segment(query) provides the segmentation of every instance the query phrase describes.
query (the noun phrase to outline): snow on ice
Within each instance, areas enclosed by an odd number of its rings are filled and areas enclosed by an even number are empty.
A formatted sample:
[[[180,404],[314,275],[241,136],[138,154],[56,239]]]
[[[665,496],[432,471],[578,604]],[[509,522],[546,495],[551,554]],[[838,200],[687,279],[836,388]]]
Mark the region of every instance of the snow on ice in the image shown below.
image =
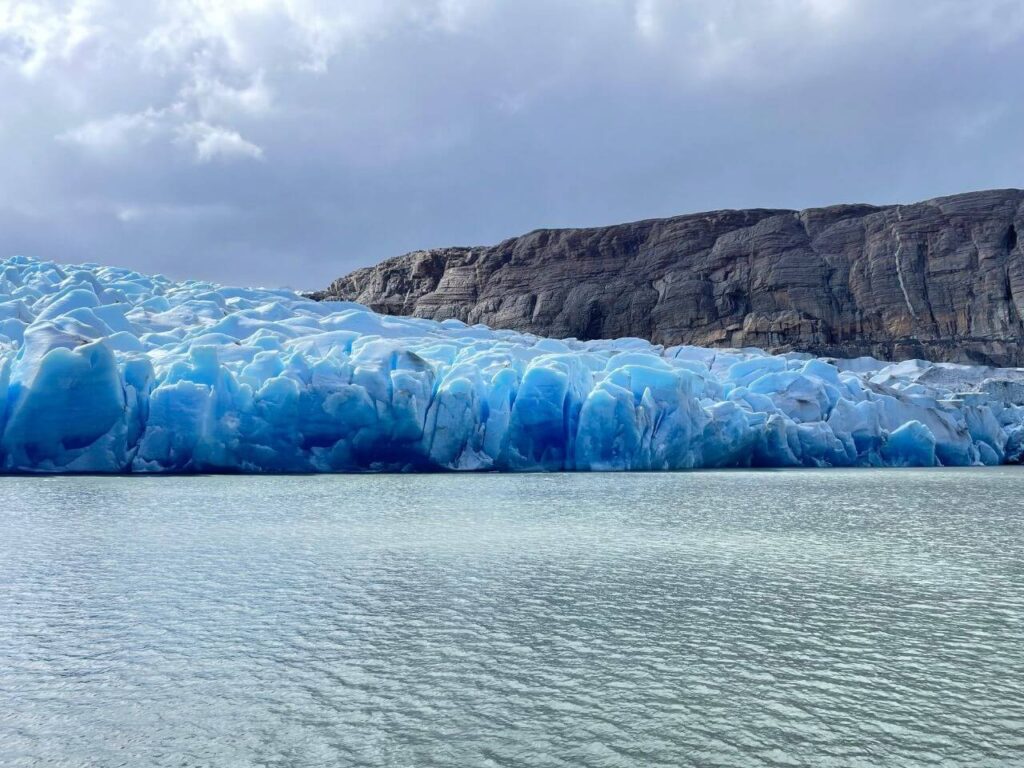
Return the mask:
[[[866,358],[841,362],[796,354],[773,356],[757,350],[715,350],[684,346],[665,349],[637,339],[586,342],[548,339],[448,320],[441,322],[378,315],[356,303],[318,303],[286,290],[226,288],[203,282],[181,282],[98,265],[64,266],[17,256],[0,262],[0,462],[3,471],[136,472],[318,472],[372,470],[661,470],[706,467],[870,466],[965,466],[1019,462],[1024,451],[1024,371],[910,361],[892,365]]]

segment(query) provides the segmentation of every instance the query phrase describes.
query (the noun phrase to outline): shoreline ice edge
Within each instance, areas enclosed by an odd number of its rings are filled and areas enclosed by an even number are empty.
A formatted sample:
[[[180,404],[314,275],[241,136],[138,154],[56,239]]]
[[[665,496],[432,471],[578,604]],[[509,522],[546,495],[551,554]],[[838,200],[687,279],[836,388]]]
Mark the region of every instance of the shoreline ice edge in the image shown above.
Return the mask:
[[[737,467],[966,466],[1020,463],[1024,454],[1024,370],[909,361],[892,365],[868,358],[840,361],[793,353],[655,346],[641,339],[557,340],[461,323],[379,315],[358,304],[313,301],[288,290],[232,288],[89,264],[72,266],[14,256],[0,262],[0,472],[175,472],[331,472],[445,470],[568,471],[660,470]]]

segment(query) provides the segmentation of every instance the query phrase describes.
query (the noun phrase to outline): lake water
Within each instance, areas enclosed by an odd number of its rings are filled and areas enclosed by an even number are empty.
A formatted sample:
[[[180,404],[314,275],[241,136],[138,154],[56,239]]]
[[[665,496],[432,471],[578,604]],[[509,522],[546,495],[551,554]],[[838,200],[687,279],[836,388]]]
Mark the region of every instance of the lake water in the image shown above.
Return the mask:
[[[103,478],[0,478],[0,766],[555,766],[1024,765],[1024,469],[736,472],[674,474]]]

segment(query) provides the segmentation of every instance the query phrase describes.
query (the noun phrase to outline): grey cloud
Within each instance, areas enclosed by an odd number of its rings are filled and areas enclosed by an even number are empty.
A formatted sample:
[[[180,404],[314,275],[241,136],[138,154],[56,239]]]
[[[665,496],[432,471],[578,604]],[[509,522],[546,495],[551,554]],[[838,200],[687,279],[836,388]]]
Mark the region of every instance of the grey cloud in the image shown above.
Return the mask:
[[[719,207],[816,205],[844,201],[908,201],[975,188],[1022,185],[1024,156],[1018,137],[1024,110],[1018,74],[1024,64],[1024,8],[1014,0],[813,0],[725,2],[718,0],[517,0],[360,0],[338,3],[286,0],[145,4],[70,0],[20,3],[0,19],[0,251],[58,259],[101,261],[185,277],[315,288],[354,267],[421,246],[493,242],[535,227],[598,224]]]

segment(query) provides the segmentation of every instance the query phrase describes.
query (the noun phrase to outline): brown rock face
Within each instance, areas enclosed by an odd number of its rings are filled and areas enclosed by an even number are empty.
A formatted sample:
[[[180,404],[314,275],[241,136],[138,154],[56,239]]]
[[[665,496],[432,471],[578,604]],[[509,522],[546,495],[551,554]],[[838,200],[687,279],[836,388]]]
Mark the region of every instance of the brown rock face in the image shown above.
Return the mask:
[[[912,358],[1016,366],[1024,364],[1024,190],[997,190],[957,195],[904,206],[843,205],[799,211],[762,209],[712,212],[598,228],[536,231],[489,247],[445,248],[410,253],[342,277],[317,297],[358,301],[379,312],[436,319],[452,318],[548,336],[586,339],[637,336],[666,345],[755,346],[774,351],[796,350],[841,357],[868,355],[893,360]]]

